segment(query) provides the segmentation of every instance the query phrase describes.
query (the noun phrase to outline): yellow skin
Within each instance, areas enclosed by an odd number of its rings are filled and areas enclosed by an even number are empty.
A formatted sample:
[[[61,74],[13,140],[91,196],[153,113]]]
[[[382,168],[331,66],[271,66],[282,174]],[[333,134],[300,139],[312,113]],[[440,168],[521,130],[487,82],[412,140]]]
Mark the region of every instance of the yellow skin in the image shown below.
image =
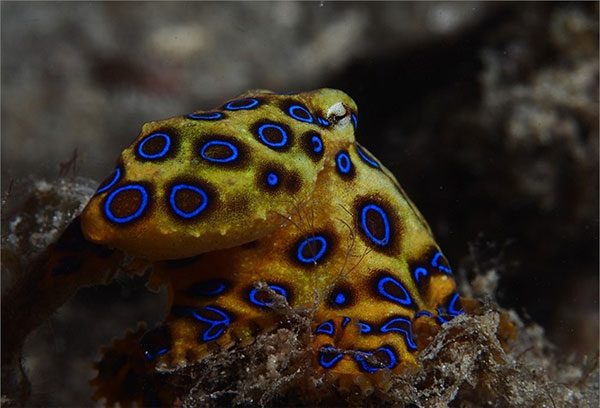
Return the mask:
[[[168,286],[170,313],[164,325],[147,333],[139,343],[149,365],[159,370],[169,370],[198,361],[219,346],[252,339],[258,332],[276,327],[279,315],[270,307],[285,298],[293,308],[316,308],[314,315],[314,366],[345,380],[364,376],[374,382],[386,369],[396,373],[416,365],[416,353],[427,344],[427,336],[440,324],[462,313],[455,282],[426,222],[387,169],[355,141],[357,107],[351,98],[339,90],[323,89],[295,95],[279,95],[264,91],[249,91],[216,110],[195,113],[196,119],[183,116],[145,124],[139,137],[120,155],[118,177],[110,176],[80,216],[84,237],[94,243],[111,246],[154,262],[153,286]],[[138,187],[126,190],[131,183],[142,186],[147,193],[146,205]],[[110,393],[99,378],[99,397]],[[286,131],[287,143],[274,125]],[[173,182],[184,183],[184,187],[175,188]]]

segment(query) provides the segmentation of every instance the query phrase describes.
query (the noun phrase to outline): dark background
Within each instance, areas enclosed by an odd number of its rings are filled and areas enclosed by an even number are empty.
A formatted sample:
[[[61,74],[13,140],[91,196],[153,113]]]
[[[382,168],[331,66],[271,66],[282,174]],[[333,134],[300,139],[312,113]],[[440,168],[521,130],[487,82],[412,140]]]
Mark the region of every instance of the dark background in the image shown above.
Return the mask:
[[[594,353],[598,342],[598,3],[341,3],[335,2],[265,3],[1,3],[2,18],[2,124],[2,188],[58,178],[61,164],[70,160],[76,149],[78,175],[101,181],[111,170],[120,150],[136,136],[142,123],[214,106],[246,89],[263,88],[283,92],[332,87],[344,90],[357,101],[360,112],[359,140],[392,170],[427,219],[455,270],[462,265],[468,277],[494,268],[500,275],[498,303],[542,325],[561,352]],[[163,297],[144,292],[142,280],[120,280],[108,287],[88,289],[76,297],[30,339],[26,356],[37,399],[45,404],[70,405],[87,401],[85,381],[93,376],[90,366],[97,348],[141,319],[159,320]]]

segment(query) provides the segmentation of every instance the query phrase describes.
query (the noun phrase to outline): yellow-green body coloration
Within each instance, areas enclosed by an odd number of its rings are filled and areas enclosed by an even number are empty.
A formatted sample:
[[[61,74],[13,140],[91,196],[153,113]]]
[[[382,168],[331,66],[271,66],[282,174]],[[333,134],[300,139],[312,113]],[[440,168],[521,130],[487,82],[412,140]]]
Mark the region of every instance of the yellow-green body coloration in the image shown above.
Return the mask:
[[[350,97],[341,91],[324,89],[295,95],[279,95],[264,91],[248,92],[217,109],[145,124],[139,137],[121,154],[116,172],[103,183],[82,214],[82,230],[87,240],[114,247],[154,262],[153,286],[168,286],[170,312],[165,323],[135,341],[150,370],[169,370],[196,362],[216,348],[252,338],[261,332],[277,327],[279,315],[271,308],[278,301],[286,300],[293,308],[316,308],[314,316],[314,366],[331,373],[337,380],[353,382],[360,376],[378,384],[384,371],[398,372],[417,364],[416,356],[436,327],[462,312],[452,273],[434,240],[428,226],[390,172],[355,140],[357,107]],[[123,402],[134,399],[115,385],[117,378],[124,378],[123,367],[111,367],[109,357],[101,363],[96,396]]]

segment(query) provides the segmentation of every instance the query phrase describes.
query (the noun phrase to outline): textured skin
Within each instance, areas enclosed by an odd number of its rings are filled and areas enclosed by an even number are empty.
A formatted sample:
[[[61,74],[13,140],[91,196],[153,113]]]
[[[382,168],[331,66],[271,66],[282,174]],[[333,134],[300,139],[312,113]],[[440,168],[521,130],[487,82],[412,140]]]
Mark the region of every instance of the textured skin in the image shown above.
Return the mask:
[[[122,176],[111,185],[114,176],[109,177],[81,215],[83,234],[92,242],[118,248],[154,262],[153,286],[168,286],[170,312],[164,324],[136,340],[151,369],[168,370],[198,361],[217,348],[248,339],[277,326],[280,317],[270,306],[285,298],[293,308],[316,308],[314,316],[314,366],[346,380],[362,376],[377,383],[376,376],[387,369],[395,373],[416,365],[416,355],[439,325],[462,312],[452,273],[432,236],[429,227],[388,170],[355,140],[357,107],[342,91],[324,89],[296,95],[278,95],[262,91],[249,92],[235,99],[233,107],[259,103],[249,109],[229,110],[223,107],[196,115],[225,115],[221,120],[195,120],[184,116],[146,124],[138,138],[122,154],[118,162]],[[146,209],[134,220],[121,224],[108,220],[104,212],[111,194],[129,183],[140,183],[149,191]],[[169,200],[173,180],[197,183],[208,195],[178,202],[190,214],[195,206],[203,210],[189,219],[176,215]],[[236,145],[240,159],[217,163],[201,158],[202,145],[217,136]],[[172,138],[170,151],[161,158],[141,161],[136,149],[154,132],[168,132]],[[141,200],[138,192],[123,199],[113,198],[109,210],[123,219],[136,212]],[[261,141],[256,123],[274,123],[287,130],[287,146],[270,146],[279,144],[276,135]],[[313,124],[292,117],[288,109],[298,102],[311,113]],[[227,161],[233,157],[232,150],[221,146],[209,158]],[[100,389],[113,389],[104,363],[102,377],[94,381]],[[142,152],[164,153],[161,143]],[[292,112],[308,121],[307,114],[295,107]],[[323,140],[321,146],[311,138],[316,134]],[[96,395],[115,399],[108,391]]]

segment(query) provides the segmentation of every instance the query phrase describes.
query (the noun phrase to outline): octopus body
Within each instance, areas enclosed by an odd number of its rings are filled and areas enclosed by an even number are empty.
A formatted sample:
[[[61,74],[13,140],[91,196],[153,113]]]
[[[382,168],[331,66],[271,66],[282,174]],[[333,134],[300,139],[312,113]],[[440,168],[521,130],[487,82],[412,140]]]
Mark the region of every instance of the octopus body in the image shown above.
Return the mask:
[[[152,286],[168,286],[169,310],[165,323],[134,340],[145,358],[144,364],[153,370],[168,371],[197,362],[215,350],[215,344],[222,347],[248,339],[277,326],[280,315],[274,311],[274,304],[284,301],[293,308],[315,307],[313,329],[314,366],[339,378],[372,377],[385,370],[395,373],[417,365],[416,355],[427,343],[426,333],[463,312],[451,268],[436,243],[427,224],[388,169],[355,139],[358,124],[356,103],[347,95],[339,90],[325,89],[292,95],[282,95],[264,91],[250,91],[214,109],[145,124],[138,138],[122,152],[114,172],[103,182],[81,215],[81,230],[85,239],[95,244],[112,247],[153,263]],[[98,396],[116,399],[110,377],[118,374],[105,361],[95,382]]]

